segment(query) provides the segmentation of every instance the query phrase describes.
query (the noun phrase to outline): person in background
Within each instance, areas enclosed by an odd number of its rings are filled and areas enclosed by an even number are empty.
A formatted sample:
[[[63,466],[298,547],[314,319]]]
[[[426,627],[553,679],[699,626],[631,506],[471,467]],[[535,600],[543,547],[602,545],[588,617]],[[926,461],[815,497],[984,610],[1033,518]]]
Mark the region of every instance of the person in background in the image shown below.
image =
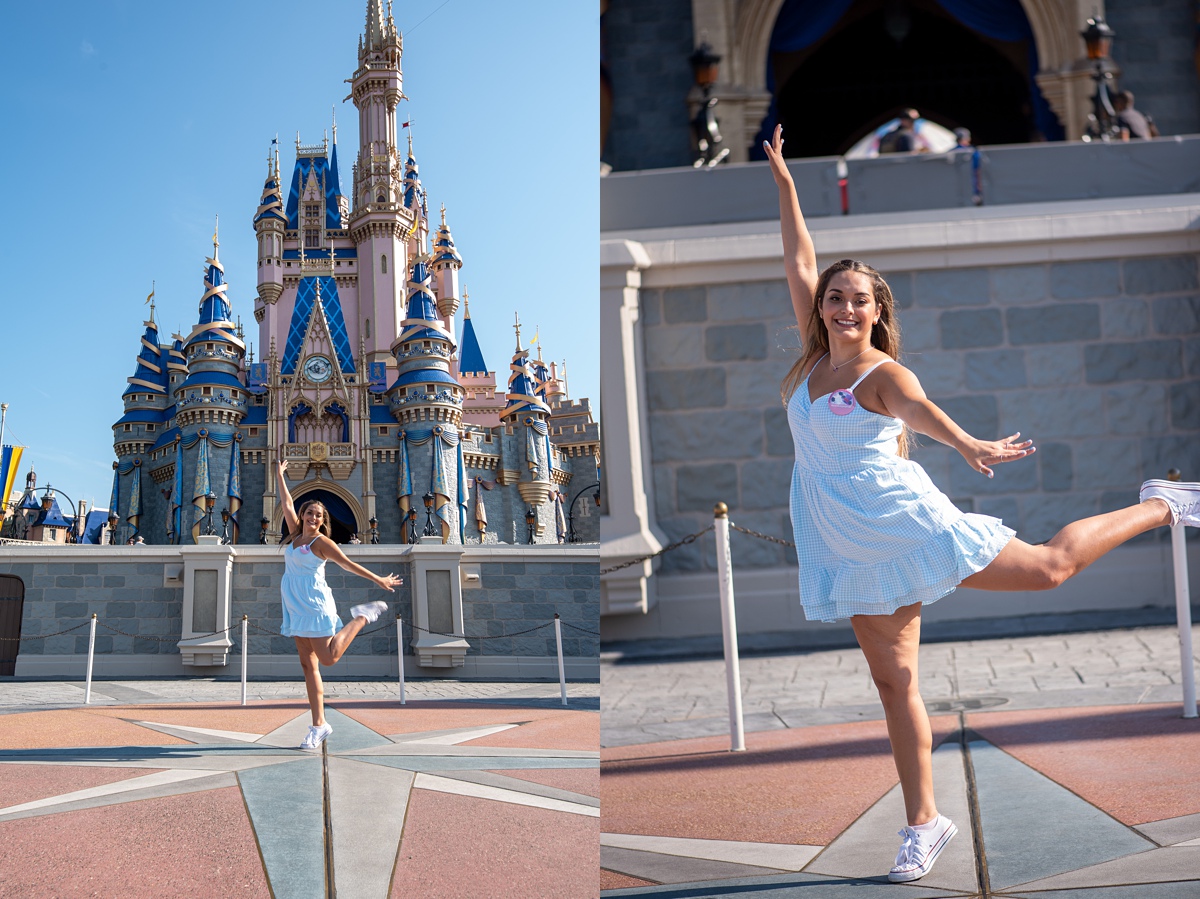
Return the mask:
[[[1113,97],[1113,104],[1118,125],[1122,128],[1125,139],[1148,139],[1159,136],[1158,130],[1150,116],[1134,108],[1134,96],[1132,92],[1127,90],[1122,90]]]
[[[915,130],[915,123],[920,116],[917,110],[909,108],[903,111],[899,116],[899,122],[897,126],[882,137],[879,144],[879,154],[913,152],[918,149]]]

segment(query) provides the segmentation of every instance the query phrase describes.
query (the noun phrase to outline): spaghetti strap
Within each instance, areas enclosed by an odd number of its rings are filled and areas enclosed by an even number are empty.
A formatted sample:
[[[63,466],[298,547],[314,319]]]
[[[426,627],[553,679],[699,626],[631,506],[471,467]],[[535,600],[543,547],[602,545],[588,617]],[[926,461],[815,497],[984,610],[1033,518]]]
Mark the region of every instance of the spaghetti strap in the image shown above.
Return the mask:
[[[852,393],[859,385],[863,380],[875,370],[882,365],[890,362],[894,362],[895,360],[888,358],[876,363],[869,368],[853,383],[849,389]]]
[[[806,386],[810,378],[812,373],[822,360],[830,354],[827,353],[822,355],[813,365],[810,369],[803,382],[801,386]]]

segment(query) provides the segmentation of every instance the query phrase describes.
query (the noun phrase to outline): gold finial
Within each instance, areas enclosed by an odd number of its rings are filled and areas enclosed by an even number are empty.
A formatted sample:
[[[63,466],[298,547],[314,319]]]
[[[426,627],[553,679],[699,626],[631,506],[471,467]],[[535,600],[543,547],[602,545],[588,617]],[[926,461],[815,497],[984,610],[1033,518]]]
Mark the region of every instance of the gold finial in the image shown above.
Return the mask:
[[[521,335],[519,319],[519,313],[514,312],[515,325],[514,326],[516,334],[516,349],[518,352],[522,350],[520,336]]]
[[[441,223],[442,227],[446,227],[446,208],[443,202],[441,205]]]
[[[219,214],[215,215],[214,228],[214,233],[212,237],[212,240],[214,248],[214,259],[216,259],[219,246],[218,234],[219,228]]]
[[[463,298],[465,311],[464,314],[465,318],[470,318],[469,309],[469,296],[466,289],[464,284],[463,291]]]

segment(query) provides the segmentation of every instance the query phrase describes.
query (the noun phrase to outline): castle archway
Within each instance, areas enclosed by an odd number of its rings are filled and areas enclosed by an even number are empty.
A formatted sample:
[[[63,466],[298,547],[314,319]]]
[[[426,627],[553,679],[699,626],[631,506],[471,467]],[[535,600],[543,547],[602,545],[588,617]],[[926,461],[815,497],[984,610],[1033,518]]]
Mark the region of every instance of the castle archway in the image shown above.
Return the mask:
[[[873,4],[848,0],[739,0],[731,22],[726,17],[724,4],[694,4],[694,32],[707,34],[716,52],[722,55],[722,82],[717,89],[723,111],[722,126],[736,144],[733,158],[761,158],[761,128],[776,119],[777,96],[786,85],[783,78],[773,78],[772,36],[781,17],[805,6],[812,15],[829,19],[812,40],[829,36],[856,6],[878,9],[886,5],[881,1]],[[1028,54],[1012,63],[1027,74],[1032,66],[1037,88],[1030,84],[1037,128],[1050,139],[1060,138],[1064,127],[1068,138],[1078,139],[1091,85],[1086,72],[1075,71],[1084,49],[1079,33],[1087,16],[1104,12],[1102,0],[1005,0],[979,3],[968,0],[950,0],[946,4],[930,2],[888,3],[889,11],[904,8],[945,16],[947,7],[970,6],[978,13],[990,15],[998,10],[1006,12],[1010,20],[1022,14],[1028,27]],[[916,99],[900,99],[894,106],[914,106],[926,113]],[[789,155],[795,154],[796,129],[791,129],[788,144]],[[980,137],[990,129],[966,123]],[[766,120],[762,116],[769,102],[773,103]],[[1039,89],[1048,106],[1043,106],[1037,95]],[[819,121],[804,127],[821,127]],[[943,113],[939,120],[945,123],[948,117]]]
[[[357,532],[364,541],[370,527],[358,501],[344,489],[328,481],[304,482],[291,491],[297,513],[305,501],[314,499],[323,503],[330,514],[330,526],[334,542],[341,544],[349,543],[352,535]],[[275,524],[283,537],[289,532],[280,508]]]

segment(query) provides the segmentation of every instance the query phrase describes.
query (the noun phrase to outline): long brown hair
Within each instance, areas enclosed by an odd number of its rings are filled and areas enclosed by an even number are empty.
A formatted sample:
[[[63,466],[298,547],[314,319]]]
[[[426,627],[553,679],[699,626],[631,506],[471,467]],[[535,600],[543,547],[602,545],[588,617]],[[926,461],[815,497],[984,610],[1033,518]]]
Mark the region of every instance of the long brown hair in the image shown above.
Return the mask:
[[[296,530],[287,534],[280,542],[285,545],[291,542],[303,532],[303,518],[307,509],[312,506],[320,509],[322,514],[322,522],[319,528],[319,533],[331,539],[330,517],[327,509],[321,501],[315,499],[311,499],[302,503],[297,514],[299,521]]]
[[[844,259],[829,265],[819,276],[808,317],[807,336],[800,357],[793,365],[782,382],[781,393],[785,405],[802,383],[808,364],[829,352],[829,334],[820,310],[823,297],[833,276],[839,273],[849,271],[866,275],[871,279],[873,296],[879,308],[879,320],[872,326],[870,345],[898,361],[901,354],[901,336],[892,292],[881,274],[872,267],[858,260]],[[898,440],[897,454],[904,459],[908,457],[908,429],[906,424]]]

